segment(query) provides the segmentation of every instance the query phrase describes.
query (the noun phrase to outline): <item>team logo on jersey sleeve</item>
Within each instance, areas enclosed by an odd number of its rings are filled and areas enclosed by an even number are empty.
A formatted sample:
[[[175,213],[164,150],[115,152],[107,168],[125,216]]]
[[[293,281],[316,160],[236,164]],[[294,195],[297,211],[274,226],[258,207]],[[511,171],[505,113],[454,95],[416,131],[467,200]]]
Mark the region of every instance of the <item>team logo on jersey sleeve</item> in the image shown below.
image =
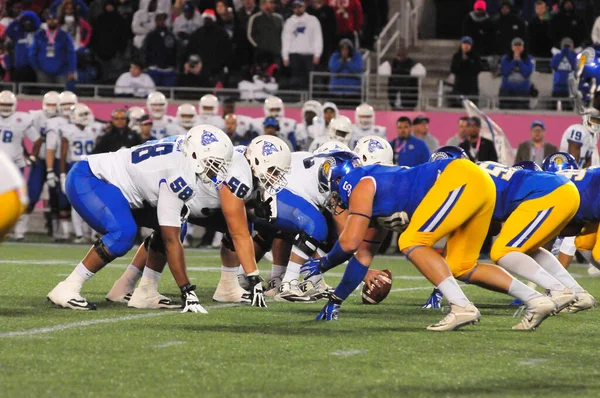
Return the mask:
[[[384,148],[380,142],[376,140],[370,138],[368,146],[368,150],[370,153],[374,152],[378,150],[384,150]]]
[[[205,130],[202,135],[201,140],[201,144],[204,146],[206,146],[214,142],[218,142],[218,140],[214,134],[212,132],[208,131]]]
[[[265,156],[267,156],[279,151],[276,146],[272,143],[267,141],[265,141],[263,145],[262,151],[262,155]]]

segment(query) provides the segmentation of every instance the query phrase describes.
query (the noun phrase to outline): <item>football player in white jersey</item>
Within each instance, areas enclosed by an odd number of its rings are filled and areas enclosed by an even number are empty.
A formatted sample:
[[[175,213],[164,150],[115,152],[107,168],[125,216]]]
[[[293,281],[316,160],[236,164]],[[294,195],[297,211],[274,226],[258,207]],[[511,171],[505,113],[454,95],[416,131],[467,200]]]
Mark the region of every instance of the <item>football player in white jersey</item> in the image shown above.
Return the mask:
[[[348,147],[353,139],[353,127],[351,122],[349,118],[345,116],[341,115],[340,116],[332,120],[329,125],[329,129],[327,137],[323,136],[317,138],[312,142],[308,152],[314,152],[323,144],[328,141],[332,140],[336,140],[342,143]]]
[[[139,122],[141,117],[147,113],[143,108],[138,106],[134,106],[127,109],[128,127],[139,134],[140,132]]]
[[[279,97],[271,96],[264,100],[263,111],[264,109],[264,117],[254,119],[254,124],[259,135],[264,135],[264,119],[268,117],[274,117],[279,123],[279,135],[286,138],[292,145],[294,151],[297,146],[295,132],[297,123],[293,119],[284,117],[285,111],[283,102]]]
[[[353,151],[361,160],[364,166],[376,164],[387,165],[393,166],[393,150],[388,141],[378,136],[374,136],[366,136],[358,140]]]
[[[302,106],[302,122],[297,125],[295,134],[299,151],[300,150],[306,150],[310,145],[312,138],[309,138],[308,128],[312,126],[313,122],[323,117],[323,107],[317,100],[307,100]]]
[[[195,124],[206,124],[213,125],[221,129],[224,129],[224,119],[219,116],[219,101],[217,97],[211,94],[208,94],[201,97],[199,101],[198,108],[198,118]]]
[[[197,123],[198,115],[195,107],[192,104],[186,103],[179,106],[177,110],[176,117],[178,125],[187,131],[197,124],[210,124],[208,123]]]
[[[28,113],[16,111],[17,105],[17,101],[16,97],[11,91],[5,90],[0,93],[0,151],[5,153],[13,162],[18,168],[23,169],[26,165],[25,157],[23,155],[23,142],[25,138],[29,139],[33,144],[32,155],[34,160],[38,153],[42,143],[42,139],[39,132],[35,127],[33,121],[33,117]]]
[[[60,173],[60,183],[61,191],[66,194],[66,174],[71,167],[77,162],[92,154],[96,140],[103,131],[103,125],[94,121],[94,115],[87,105],[80,103],[73,105],[69,113],[70,123],[60,126],[61,146]],[[84,236],[90,236],[89,228],[87,228],[81,216],[74,209],[71,213],[71,217],[75,234],[75,243],[84,243]]]
[[[375,113],[373,107],[365,103],[358,106],[355,111],[355,124],[353,127],[353,141],[350,146],[353,147],[358,140],[363,137],[369,135],[375,135],[386,139],[386,127],[375,125]]]
[[[170,136],[181,135],[187,132],[177,124],[175,118],[171,117],[166,114],[168,103],[167,98],[160,92],[156,91],[149,94],[147,100],[147,110],[153,121],[152,130],[152,136],[156,139],[161,139]]]
[[[0,151],[0,170],[2,170],[2,178],[0,178],[0,207],[3,211],[0,211],[0,243],[4,238],[13,227],[25,209],[28,201],[25,183],[21,173],[8,156]]]
[[[133,246],[138,227],[131,210],[147,207],[155,208],[160,234],[158,241],[164,248],[164,252],[175,280],[181,291],[183,302],[183,312],[207,313],[200,304],[187,274],[183,250],[180,239],[180,230],[184,205],[195,196],[197,178],[208,184],[221,184],[226,175],[234,147],[224,132],[211,126],[204,125],[195,127],[183,137],[172,137],[131,148],[103,154],[92,155],[74,165],[68,175],[66,183],[67,195],[73,207],[89,225],[103,235],[65,281],[59,283],[48,295],[49,300],[60,307],[83,310],[92,310],[97,308],[80,295],[83,284],[108,263],[126,254]]]
[[[223,119],[226,120],[226,116],[233,113],[236,117],[239,130],[245,132],[251,131],[251,135],[257,135],[260,129],[256,128],[254,119],[248,116],[243,115],[236,113],[235,102],[232,98],[228,98],[223,101]]]
[[[559,150],[571,154],[576,160],[580,168],[585,168],[593,165],[592,162],[593,158],[598,158],[598,134],[600,130],[600,111],[588,110],[588,113],[584,114],[582,119],[582,124],[575,124],[568,127],[563,134]]]
[[[338,117],[339,111],[335,103],[329,102],[325,102],[322,107],[322,117],[317,117],[313,118],[312,125],[308,126],[307,131],[309,138],[311,142],[319,137],[327,136],[330,122],[334,119]]]

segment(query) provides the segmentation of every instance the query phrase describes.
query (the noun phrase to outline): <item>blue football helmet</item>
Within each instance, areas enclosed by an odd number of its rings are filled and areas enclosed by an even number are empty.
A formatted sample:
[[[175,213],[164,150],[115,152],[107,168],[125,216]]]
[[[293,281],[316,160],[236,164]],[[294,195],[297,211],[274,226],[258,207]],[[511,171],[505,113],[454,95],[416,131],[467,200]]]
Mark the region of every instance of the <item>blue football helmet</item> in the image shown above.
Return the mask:
[[[564,152],[557,152],[545,158],[543,162],[543,170],[547,172],[556,172],[564,170],[574,170],[579,169],[578,165],[574,157],[568,153]]]
[[[339,214],[345,210],[341,205],[339,194],[339,184],[342,178],[356,168],[361,167],[362,163],[355,153],[347,152],[334,152],[332,153],[327,153],[325,162],[320,167],[318,172],[319,190],[324,193],[329,191],[329,195],[325,203],[325,207],[334,214]],[[337,211],[339,206],[343,211]]]
[[[539,171],[543,171],[543,169],[533,161],[522,161],[514,164],[512,167],[516,169],[523,170]]]
[[[429,159],[429,162],[440,160],[451,159],[469,159],[467,155],[463,149],[459,147],[453,146],[443,146],[438,149],[432,153]]]

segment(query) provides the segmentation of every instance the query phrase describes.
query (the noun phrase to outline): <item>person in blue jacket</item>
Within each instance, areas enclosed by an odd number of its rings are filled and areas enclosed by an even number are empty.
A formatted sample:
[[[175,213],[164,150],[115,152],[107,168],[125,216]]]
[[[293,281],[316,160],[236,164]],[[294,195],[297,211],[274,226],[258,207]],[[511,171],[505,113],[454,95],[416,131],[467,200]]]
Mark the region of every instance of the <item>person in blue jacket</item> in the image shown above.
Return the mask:
[[[554,97],[564,98],[569,97],[569,92],[568,77],[571,72],[575,71],[577,67],[577,63],[576,59],[577,55],[573,50],[574,46],[573,40],[567,37],[561,41],[561,52],[553,56],[551,60],[551,67],[554,72],[553,80],[552,95]]]
[[[398,118],[396,123],[397,131],[397,138],[389,142],[392,147],[394,156],[394,165],[412,167],[429,162],[430,152],[426,143],[422,140],[416,137],[411,133],[412,123],[410,118],[402,116]]]
[[[530,78],[534,70],[533,58],[524,51],[524,43],[522,39],[517,37],[511,42],[512,52],[503,56],[501,60],[501,66],[502,82],[500,88],[500,97],[530,97],[531,95],[531,83]],[[519,109],[524,109],[528,107],[528,100],[524,101],[523,98],[519,100],[500,100],[500,108]]]
[[[36,76],[31,64],[29,57],[29,50],[33,42],[35,33],[39,30],[41,22],[39,18],[34,12],[28,11],[22,11],[17,18],[12,21],[8,26],[6,30],[6,34],[14,44],[14,53],[12,79],[17,82],[31,82],[35,81]]]
[[[59,28],[56,14],[49,12],[46,22],[47,27],[38,31],[35,35],[29,54],[31,65],[36,72],[38,83],[46,83],[65,84],[74,81],[77,64],[77,60],[73,42],[69,34]]]
[[[361,86],[361,74],[363,71],[363,62],[361,54],[355,49],[352,43],[349,39],[342,39],[339,44],[339,51],[332,54],[329,63],[329,72],[333,73],[348,74],[356,74],[356,77],[344,75],[341,76],[333,75],[330,82],[330,91],[341,94],[348,94],[360,92]]]

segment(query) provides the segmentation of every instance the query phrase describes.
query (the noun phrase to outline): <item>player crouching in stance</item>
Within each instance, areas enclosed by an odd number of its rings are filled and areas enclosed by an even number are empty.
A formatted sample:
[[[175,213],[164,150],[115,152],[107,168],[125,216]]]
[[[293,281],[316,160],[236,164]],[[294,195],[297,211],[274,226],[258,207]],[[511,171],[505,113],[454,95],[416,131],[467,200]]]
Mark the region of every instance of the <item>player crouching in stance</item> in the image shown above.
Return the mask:
[[[188,278],[180,235],[181,217],[184,206],[195,194],[195,183],[197,178],[207,183],[220,184],[225,176],[232,157],[233,145],[225,133],[215,127],[204,125],[194,128],[183,137],[171,137],[158,141],[152,141],[144,145],[105,154],[93,155],[77,163],[68,174],[66,184],[66,193],[73,207],[91,227],[103,235],[65,281],[59,283],[47,296],[50,301],[61,307],[82,310],[91,310],[97,308],[79,294],[83,284],[107,264],[116,258],[124,255],[133,247],[137,226],[131,210],[147,206],[156,207],[158,222],[167,260],[175,280],[181,290],[183,302],[183,312],[207,312],[201,305]]]
[[[20,216],[24,211],[28,203],[26,186],[24,181],[20,172],[7,155],[0,151],[0,170],[2,170],[2,178],[0,178],[0,243],[5,237],[17,222]]]

